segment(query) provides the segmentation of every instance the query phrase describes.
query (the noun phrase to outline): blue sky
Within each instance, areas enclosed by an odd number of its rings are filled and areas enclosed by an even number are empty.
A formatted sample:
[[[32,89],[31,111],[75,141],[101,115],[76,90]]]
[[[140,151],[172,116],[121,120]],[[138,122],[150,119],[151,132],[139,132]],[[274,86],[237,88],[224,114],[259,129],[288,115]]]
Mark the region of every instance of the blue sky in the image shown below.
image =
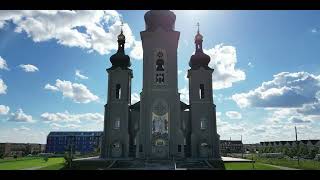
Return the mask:
[[[211,58],[210,66],[215,69],[213,76],[214,101],[217,106],[218,131],[222,139],[240,139],[242,134],[245,143],[252,143],[269,140],[294,140],[294,126],[298,127],[299,139],[320,139],[320,68],[319,64],[320,34],[320,11],[173,11],[176,15],[176,30],[180,32],[178,55],[178,78],[182,101],[188,101],[188,83],[185,77],[190,57],[194,51],[194,44],[193,40],[197,30],[196,23],[200,22],[200,31],[204,38],[203,49]],[[109,58],[116,51],[117,45],[116,38],[120,30],[121,18],[124,23],[124,33],[127,39],[125,52],[130,55],[134,76],[132,84],[132,101],[138,100],[142,84],[142,52],[140,34],[144,29],[144,11],[136,11],[0,11],[0,142],[34,142],[45,143],[46,135],[53,130],[102,130],[104,105],[106,100],[108,78],[105,69],[111,66]]]

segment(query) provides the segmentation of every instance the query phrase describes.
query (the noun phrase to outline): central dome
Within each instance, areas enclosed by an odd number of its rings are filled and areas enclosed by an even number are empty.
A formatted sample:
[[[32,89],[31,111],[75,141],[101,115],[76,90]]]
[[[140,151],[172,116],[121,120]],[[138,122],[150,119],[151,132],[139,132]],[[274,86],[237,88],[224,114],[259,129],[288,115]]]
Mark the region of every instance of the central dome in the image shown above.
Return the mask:
[[[171,11],[167,10],[151,10],[146,13],[144,17],[145,18],[146,28],[147,31],[154,31],[159,27],[165,30],[166,31],[173,31],[175,26],[175,22],[176,18],[175,14]]]

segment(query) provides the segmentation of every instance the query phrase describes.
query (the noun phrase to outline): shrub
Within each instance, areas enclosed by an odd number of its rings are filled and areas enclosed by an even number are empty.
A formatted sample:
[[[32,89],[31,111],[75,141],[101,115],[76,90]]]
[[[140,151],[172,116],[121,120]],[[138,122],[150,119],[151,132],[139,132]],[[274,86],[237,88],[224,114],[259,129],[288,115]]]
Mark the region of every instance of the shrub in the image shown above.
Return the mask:
[[[17,155],[16,154],[12,157],[15,159],[17,159]]]
[[[48,156],[46,156],[43,158],[45,162],[48,162],[49,159]]]
[[[68,168],[69,167],[70,168],[72,163],[73,157],[71,154],[72,153],[65,153],[64,160],[65,158],[65,162]]]
[[[4,159],[4,154],[0,154],[0,159]]]

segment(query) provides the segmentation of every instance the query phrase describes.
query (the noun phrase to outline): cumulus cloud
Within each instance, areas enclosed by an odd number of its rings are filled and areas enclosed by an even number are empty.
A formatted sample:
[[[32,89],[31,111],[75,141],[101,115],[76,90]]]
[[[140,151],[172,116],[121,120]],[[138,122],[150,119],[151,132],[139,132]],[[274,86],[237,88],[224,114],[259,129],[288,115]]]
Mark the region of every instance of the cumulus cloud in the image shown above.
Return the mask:
[[[237,58],[236,52],[236,48],[233,46],[226,46],[222,44],[218,44],[213,48],[207,50],[205,49],[203,51],[211,57],[211,62],[210,60],[209,66],[215,70],[213,74],[213,83],[212,85],[213,89],[220,89],[232,87],[233,83],[240,81],[247,79],[246,78],[245,72],[241,70],[236,68]]]
[[[316,76],[312,74],[305,72],[299,72],[293,73],[285,72],[281,72],[281,73],[274,75],[274,79],[270,81],[263,82],[261,86],[257,88],[246,93],[242,93],[233,95],[232,98],[241,108],[246,107],[263,107],[267,108],[269,107],[273,108],[294,107],[299,107],[305,104],[318,102],[317,94],[320,89],[320,76]]]
[[[306,120],[296,117],[292,117],[288,120],[290,120],[290,122],[295,123],[310,123],[311,121],[310,120]]]
[[[189,89],[186,87],[183,88],[179,90],[180,96],[180,100],[185,103],[188,104],[189,104]]]
[[[7,115],[9,113],[10,109],[9,107],[4,105],[0,105],[0,115]]]
[[[49,125],[51,126],[53,130],[57,130],[62,128],[66,128],[75,129],[81,127],[80,125],[76,124],[68,124],[64,125],[56,123],[53,123]]]
[[[76,70],[75,72],[75,76],[81,79],[85,79],[83,80],[88,79],[88,77],[80,73],[80,70]]]
[[[3,59],[0,55],[0,69],[7,70],[9,70],[6,62],[5,59]],[[0,27],[1,29],[1,24]]]
[[[58,91],[62,93],[63,97],[66,97],[72,99],[74,102],[79,103],[88,103],[93,101],[97,101],[99,98],[99,97],[93,94],[85,85],[77,83],[71,83],[73,82],[57,79],[56,82],[55,86],[48,84],[44,87],[45,89],[54,91]]]
[[[312,28],[311,31],[313,33],[318,33],[319,31],[320,30],[316,28]]]
[[[14,128],[15,131],[30,131],[31,129],[27,127],[23,126],[22,126],[18,128]]]
[[[6,94],[7,87],[3,80],[0,78],[0,94]]]
[[[18,122],[34,122],[34,121],[31,115],[29,115],[25,114],[21,108],[19,109],[14,113],[11,113],[11,118],[10,116],[9,121]]]
[[[100,122],[104,120],[104,116],[102,114],[98,113],[91,113],[75,114],[71,114],[67,111],[63,113],[57,112],[59,113],[50,113],[46,112],[42,114],[40,116],[42,120],[49,122],[75,122],[79,123],[82,121],[96,121]]]
[[[89,53],[94,51],[102,55],[108,54],[112,51],[117,49],[117,37],[120,32],[121,24],[121,16],[117,11],[111,10],[79,10],[75,11],[65,10],[58,10],[54,11],[50,10],[9,10],[9,11],[0,11],[0,28],[3,28],[7,22],[11,22],[16,25],[15,32],[20,33],[24,32],[35,42],[42,42],[51,40],[55,40],[59,44],[69,47],[77,47],[88,50]],[[123,31],[126,37],[126,48],[132,48],[132,52],[133,58],[140,58],[141,54],[139,41],[136,41],[131,29],[127,23],[123,23]]]
[[[134,59],[141,60],[143,57],[143,53],[142,42],[140,41],[134,41],[134,45],[130,53],[130,57],[132,57]]]
[[[22,71],[28,72],[32,72],[39,71],[39,70],[36,66],[29,64],[22,64],[18,66],[24,70]]]
[[[133,104],[139,101],[140,101],[140,95],[138,93],[135,93],[131,94],[131,104]]]
[[[242,117],[241,113],[240,113],[236,111],[227,111],[226,114],[226,116],[230,118],[231,119],[241,119]]]
[[[55,91],[59,91],[60,90],[56,87],[49,84],[46,84],[44,88],[44,89],[49,90]]]

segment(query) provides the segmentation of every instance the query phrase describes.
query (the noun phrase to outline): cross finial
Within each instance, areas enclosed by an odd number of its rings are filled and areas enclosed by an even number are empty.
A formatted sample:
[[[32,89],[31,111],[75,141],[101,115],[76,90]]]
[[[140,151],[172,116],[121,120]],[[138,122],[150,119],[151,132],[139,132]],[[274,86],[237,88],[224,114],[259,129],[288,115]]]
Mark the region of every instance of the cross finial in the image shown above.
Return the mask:
[[[200,25],[198,21],[196,26],[198,26],[198,32],[199,34],[199,29]]]
[[[123,33],[123,20],[121,18],[121,26],[120,24],[121,28],[121,33]]]

